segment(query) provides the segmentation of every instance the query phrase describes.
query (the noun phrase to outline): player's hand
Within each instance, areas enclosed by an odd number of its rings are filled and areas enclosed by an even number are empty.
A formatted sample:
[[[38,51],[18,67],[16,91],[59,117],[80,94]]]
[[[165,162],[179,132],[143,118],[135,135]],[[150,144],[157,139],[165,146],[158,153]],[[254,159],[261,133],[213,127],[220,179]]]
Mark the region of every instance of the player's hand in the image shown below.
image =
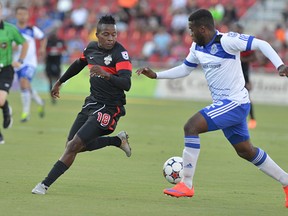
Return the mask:
[[[90,77],[96,77],[94,76],[101,78],[105,78],[103,79],[109,80],[111,76],[111,74],[110,74],[105,71],[98,65],[94,65],[90,70]]]
[[[278,70],[280,76],[284,76],[288,77],[288,66],[283,64],[284,65],[279,66],[277,70]]]
[[[16,61],[12,62],[12,67],[15,68],[19,68],[22,64],[20,62]]]
[[[51,90],[50,95],[51,93],[51,97],[56,98],[54,99],[59,98],[60,98],[60,93],[59,95],[60,89],[60,87],[62,83],[58,80],[54,85]]]
[[[148,67],[144,67],[146,68],[140,68],[135,72],[139,75],[140,75],[142,74],[152,79],[156,79],[157,76],[155,72]]]

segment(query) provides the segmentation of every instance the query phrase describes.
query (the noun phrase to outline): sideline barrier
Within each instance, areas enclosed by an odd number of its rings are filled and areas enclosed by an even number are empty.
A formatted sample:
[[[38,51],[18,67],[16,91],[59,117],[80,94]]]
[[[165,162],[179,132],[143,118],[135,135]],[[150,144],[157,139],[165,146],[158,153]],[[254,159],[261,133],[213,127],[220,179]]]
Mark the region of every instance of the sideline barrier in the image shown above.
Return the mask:
[[[211,100],[211,98],[203,72],[200,70],[195,70],[188,76],[183,78],[172,80],[158,80],[155,96],[159,98],[187,99],[192,99],[204,101]],[[254,73],[252,72],[250,77],[252,84],[252,90],[250,93],[252,102],[270,104],[275,104],[288,105],[288,78],[278,76],[278,74],[274,74]]]

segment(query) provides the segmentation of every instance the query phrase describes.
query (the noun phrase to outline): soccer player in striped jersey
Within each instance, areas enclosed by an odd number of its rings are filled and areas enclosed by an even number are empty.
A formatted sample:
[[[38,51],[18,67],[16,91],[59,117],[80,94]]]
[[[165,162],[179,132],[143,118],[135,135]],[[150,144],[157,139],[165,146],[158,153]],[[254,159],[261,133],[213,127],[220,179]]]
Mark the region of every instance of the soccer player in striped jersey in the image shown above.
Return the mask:
[[[36,72],[37,64],[37,59],[36,40],[40,40],[39,54],[44,55],[46,44],[46,39],[44,33],[36,26],[28,26],[29,16],[29,12],[27,7],[23,6],[16,7],[16,16],[17,22],[16,26],[17,26],[20,32],[26,40],[29,45],[26,57],[23,60],[23,64],[19,67],[15,68],[15,72],[16,72],[19,80],[21,92],[22,107],[21,122],[26,122],[30,119],[30,114],[31,98],[35,101],[38,106],[38,112],[40,117],[43,118],[44,116],[44,102],[39,95],[36,90],[32,88],[31,83],[34,76]],[[14,60],[19,59],[19,51],[14,52]],[[18,51],[20,48],[18,46]]]
[[[136,72],[138,75],[143,74],[152,79],[173,79],[188,76],[199,64],[204,72],[213,101],[211,105],[202,109],[189,119],[184,127],[184,139],[183,162],[184,176],[180,183],[171,188],[165,189],[163,193],[175,197],[192,197],[194,194],[193,178],[200,150],[200,141],[199,134],[207,132],[221,129],[240,157],[250,162],[266,174],[282,184],[286,197],[286,207],[288,207],[288,174],[275,163],[263,149],[253,146],[251,142],[246,120],[250,107],[249,93],[245,87],[245,82],[241,68],[240,55],[240,51],[256,50],[260,50],[274,65],[278,71],[280,76],[288,76],[288,68],[282,61],[278,55],[268,43],[252,36],[233,32],[225,33],[220,33],[215,29],[213,17],[209,11],[204,9],[200,9],[189,15],[189,27],[193,41],[188,55],[182,65],[160,72],[156,73],[148,67],[138,69]]]

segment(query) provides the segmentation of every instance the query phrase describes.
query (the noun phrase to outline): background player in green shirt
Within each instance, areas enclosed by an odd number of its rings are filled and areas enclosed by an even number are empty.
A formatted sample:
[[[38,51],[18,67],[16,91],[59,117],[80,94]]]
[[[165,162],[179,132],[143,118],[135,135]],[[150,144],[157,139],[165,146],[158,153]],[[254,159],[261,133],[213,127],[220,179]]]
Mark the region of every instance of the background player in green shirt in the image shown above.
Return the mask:
[[[0,1],[0,107],[3,112],[3,128],[5,129],[11,127],[13,122],[12,117],[12,110],[8,103],[7,98],[10,89],[13,81],[14,75],[14,71],[13,67],[18,67],[22,64],[27,52],[28,45],[24,38],[20,33],[16,27],[4,21],[3,22],[2,13],[3,6]],[[22,48],[20,56],[17,62],[12,62],[12,57],[13,52],[12,47],[13,41],[18,45],[22,44]],[[0,131],[0,144],[4,144],[4,140],[2,135]]]

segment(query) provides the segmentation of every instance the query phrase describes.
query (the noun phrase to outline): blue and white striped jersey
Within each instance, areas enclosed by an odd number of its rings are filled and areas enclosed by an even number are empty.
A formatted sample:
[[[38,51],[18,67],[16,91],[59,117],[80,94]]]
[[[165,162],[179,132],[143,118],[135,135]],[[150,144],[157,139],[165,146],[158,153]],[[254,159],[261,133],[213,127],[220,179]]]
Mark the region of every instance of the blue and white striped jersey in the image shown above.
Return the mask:
[[[184,64],[193,69],[200,65],[203,69],[213,101],[227,99],[241,103],[249,103],[249,96],[248,92],[244,86],[245,82],[241,67],[240,56],[240,52],[243,51],[251,50],[251,45],[254,37],[249,35],[234,33],[236,32],[222,33],[217,31],[210,43],[205,46],[200,46],[193,42],[191,46],[190,51],[184,62]]]

